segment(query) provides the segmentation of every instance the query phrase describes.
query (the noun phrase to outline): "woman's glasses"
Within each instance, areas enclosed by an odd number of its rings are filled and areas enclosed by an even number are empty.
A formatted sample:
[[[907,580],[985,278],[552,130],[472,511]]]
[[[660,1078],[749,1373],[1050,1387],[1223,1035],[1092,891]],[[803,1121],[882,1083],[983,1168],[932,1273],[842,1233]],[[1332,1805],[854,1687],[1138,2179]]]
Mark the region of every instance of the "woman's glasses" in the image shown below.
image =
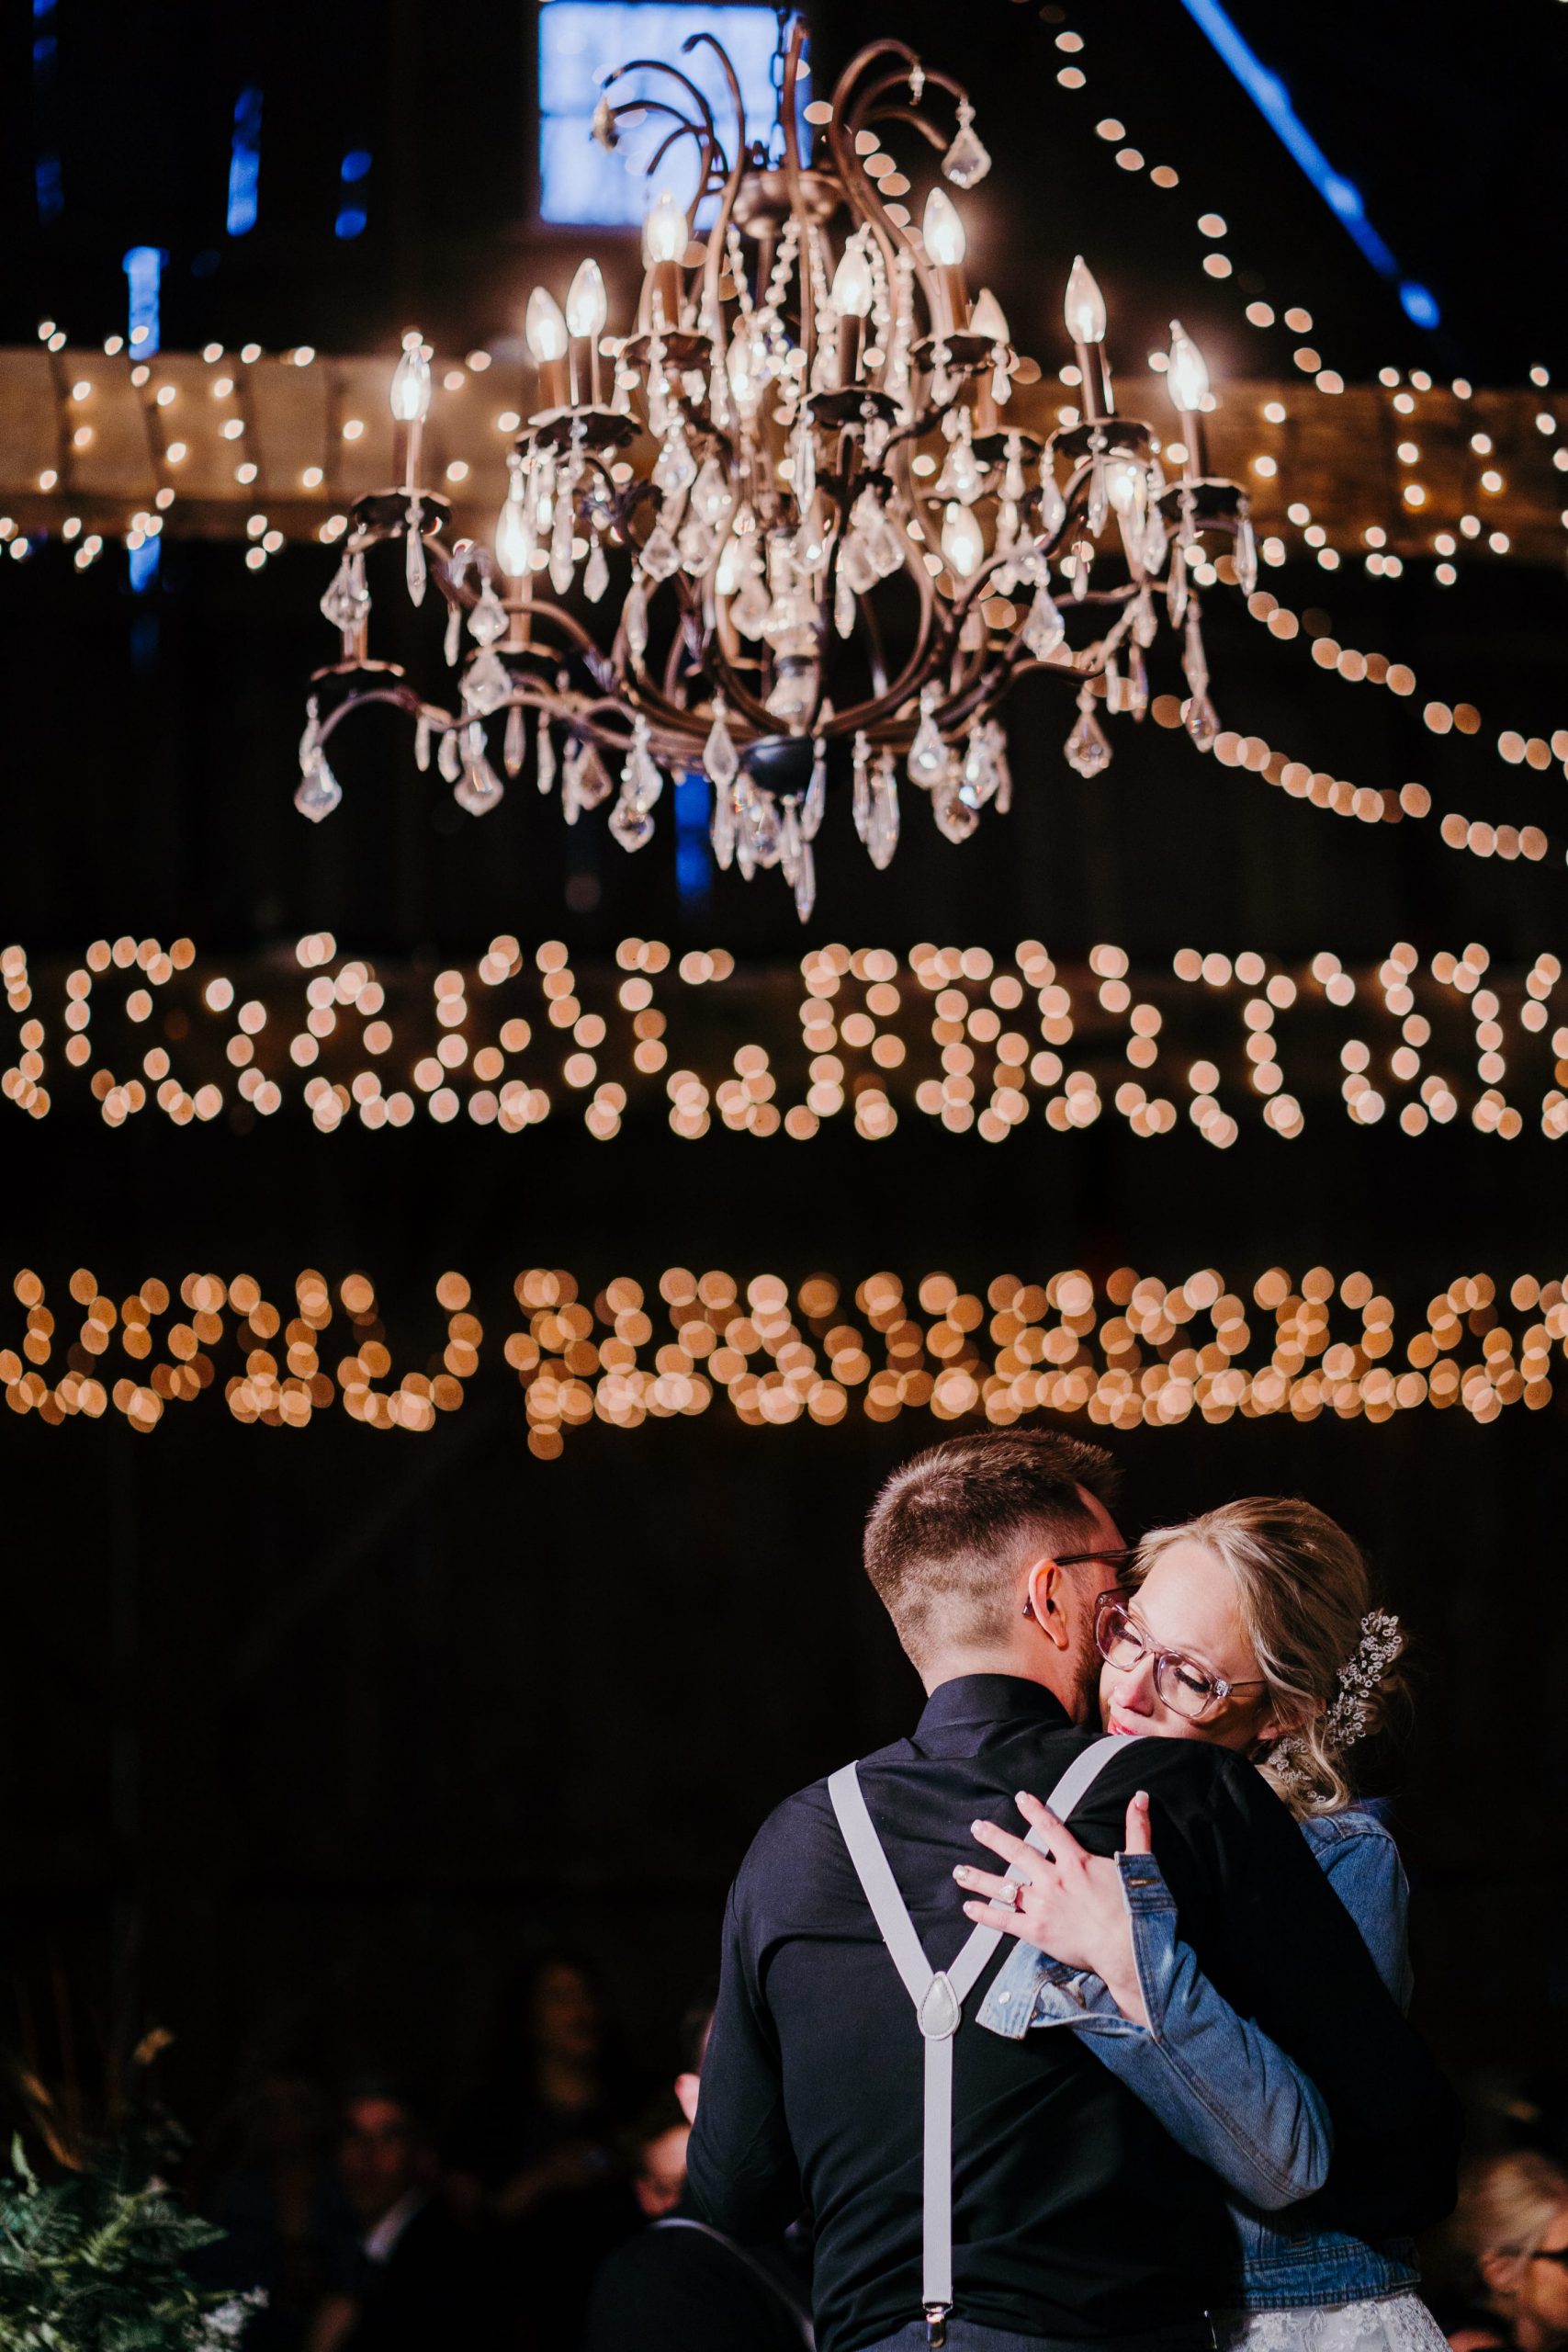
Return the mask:
[[[1158,1649],[1130,1611],[1120,1591],[1100,1593],[1095,1604],[1095,1639],[1100,1655],[1115,1670],[1131,1671],[1145,1657],[1152,1659],[1154,1686],[1163,1703],[1188,1720],[1200,1721],[1239,1690],[1265,1687],[1261,1679],[1232,1682],[1217,1676],[1184,1653]]]

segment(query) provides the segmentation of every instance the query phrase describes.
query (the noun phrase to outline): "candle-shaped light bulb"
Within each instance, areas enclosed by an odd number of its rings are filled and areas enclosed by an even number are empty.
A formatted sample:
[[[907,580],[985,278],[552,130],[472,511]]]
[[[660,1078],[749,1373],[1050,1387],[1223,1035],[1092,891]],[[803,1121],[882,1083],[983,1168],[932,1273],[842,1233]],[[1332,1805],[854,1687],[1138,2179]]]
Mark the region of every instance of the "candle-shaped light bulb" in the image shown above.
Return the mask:
[[[761,389],[759,374],[759,356],[752,334],[745,321],[741,320],[736,326],[728,347],[727,368],[730,390],[738,409],[743,416],[751,415],[760,401]]]
[[[495,554],[502,570],[510,579],[522,579],[529,571],[533,540],[522,498],[515,487],[500,511],[494,535]]]
[[[968,579],[976,571],[983,559],[984,542],[980,524],[971,508],[953,500],[946,505],[941,541],[942,555],[956,579]]]
[[[595,338],[603,332],[607,317],[607,299],[603,275],[596,261],[588,257],[579,266],[569,290],[566,306],[566,324],[572,337]]]
[[[1070,337],[1077,345],[1095,345],[1104,342],[1107,321],[1105,303],[1099,285],[1080,254],[1076,257],[1069,277],[1064,305],[1065,322]]]
[[[659,196],[645,220],[643,243],[644,262],[649,267],[660,263],[677,263],[682,259],[688,239],[686,216],[671,191],[665,188]]]
[[[969,324],[972,333],[984,338],[993,345],[1006,345],[1010,340],[1010,328],[1004,312],[989,288],[983,288],[972,310]]]
[[[547,289],[536,287],[530,295],[525,316],[525,336],[531,355],[540,367],[565,358],[568,348],[567,324],[558,304]]]
[[[1201,354],[1177,320],[1172,322],[1167,379],[1174,406],[1183,414],[1201,413],[1210,390],[1209,374]]]
[[[390,407],[394,421],[411,424],[422,422],[429,412],[432,394],[431,370],[417,333],[411,333],[404,340],[403,353],[395,370],[390,388]]]
[[[874,285],[870,262],[863,246],[850,246],[839,263],[832,283],[831,297],[834,308],[840,318],[851,316],[863,319],[869,315],[872,306]]]
[[[922,217],[922,238],[929,258],[937,265],[956,267],[964,262],[966,253],[966,237],[960,216],[951,200],[942,188],[933,188],[928,197]]]

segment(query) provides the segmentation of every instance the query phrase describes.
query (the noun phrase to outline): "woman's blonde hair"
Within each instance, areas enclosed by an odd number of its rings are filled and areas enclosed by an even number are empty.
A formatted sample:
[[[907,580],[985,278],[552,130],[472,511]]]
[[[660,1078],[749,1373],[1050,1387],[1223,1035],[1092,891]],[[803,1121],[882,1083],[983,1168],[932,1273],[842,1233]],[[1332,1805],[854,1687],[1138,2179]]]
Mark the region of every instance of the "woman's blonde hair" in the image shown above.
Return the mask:
[[[1533,2252],[1568,2200],[1568,2176],[1545,2154],[1527,2150],[1497,2154],[1480,2160],[1468,2168],[1461,2181],[1459,2204],[1450,2227],[1452,2240],[1477,2270],[1487,2255],[1515,2255]]]
[[[1298,1818],[1333,1814],[1351,1804],[1355,1791],[1343,1758],[1350,1744],[1382,1728],[1405,1692],[1395,1661],[1404,1644],[1395,1621],[1372,1611],[1367,1566],[1359,1546],[1332,1519],[1301,1498],[1263,1497],[1234,1501],[1183,1523],[1154,1531],[1142,1540],[1132,1574],[1140,1582],[1159,1556],[1179,1542],[1201,1544],[1223,1563],[1234,1578],[1240,1618],[1283,1733],[1258,1766]]]

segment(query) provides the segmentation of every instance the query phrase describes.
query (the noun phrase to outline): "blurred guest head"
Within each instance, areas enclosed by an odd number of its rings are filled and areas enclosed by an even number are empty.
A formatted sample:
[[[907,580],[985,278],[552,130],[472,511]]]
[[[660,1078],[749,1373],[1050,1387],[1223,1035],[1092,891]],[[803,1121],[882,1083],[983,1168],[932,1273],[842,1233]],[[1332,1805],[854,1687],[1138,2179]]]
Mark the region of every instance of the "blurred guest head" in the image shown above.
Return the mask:
[[[585,1966],[564,1953],[540,1957],[526,1980],[525,2007],[519,2023],[532,2050],[540,2060],[554,2057],[581,2063],[599,2057],[603,2038],[602,2008],[597,1990]]]
[[[434,2168],[431,2147],[415,2102],[395,2085],[371,2080],[355,2086],[343,2104],[337,2163],[344,2190],[360,2225],[371,2227],[412,2192],[427,2187]]]
[[[1517,2151],[1483,2158],[1467,2171],[1452,2226],[1454,2236],[1469,2260],[1486,2303],[1504,2321],[1517,2352],[1548,2352],[1568,2342],[1568,2175],[1549,2158],[1533,2151]]]
[[[667,2093],[650,2106],[631,2136],[633,2191],[641,2212],[649,2220],[657,2220],[674,2211],[681,2200],[685,2184],[686,2152],[691,2125],[678,2100]]]

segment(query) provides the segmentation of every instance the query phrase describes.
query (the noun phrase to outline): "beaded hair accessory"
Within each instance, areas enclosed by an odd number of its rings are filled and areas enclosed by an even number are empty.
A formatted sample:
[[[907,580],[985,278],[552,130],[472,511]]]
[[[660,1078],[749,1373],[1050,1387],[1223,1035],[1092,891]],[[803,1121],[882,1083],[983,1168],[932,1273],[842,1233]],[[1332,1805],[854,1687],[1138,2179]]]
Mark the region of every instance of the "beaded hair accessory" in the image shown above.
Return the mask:
[[[1332,1753],[1341,1753],[1360,1740],[1368,1729],[1368,1703],[1404,1646],[1404,1638],[1398,1616],[1379,1608],[1361,1620],[1360,1638],[1355,1652],[1337,1672],[1338,1693],[1326,1711],[1323,1727],[1323,1745]]]
[[[1357,1649],[1337,1671],[1337,1693],[1325,1712],[1320,1733],[1321,1747],[1329,1755],[1339,1755],[1358,1742],[1367,1732],[1369,1702],[1404,1647],[1404,1636],[1398,1617],[1379,1608],[1363,1618]],[[1307,1791],[1312,1777],[1304,1768],[1306,1744],[1298,1734],[1279,1740],[1269,1752],[1269,1765],[1278,1785],[1288,1793]]]

